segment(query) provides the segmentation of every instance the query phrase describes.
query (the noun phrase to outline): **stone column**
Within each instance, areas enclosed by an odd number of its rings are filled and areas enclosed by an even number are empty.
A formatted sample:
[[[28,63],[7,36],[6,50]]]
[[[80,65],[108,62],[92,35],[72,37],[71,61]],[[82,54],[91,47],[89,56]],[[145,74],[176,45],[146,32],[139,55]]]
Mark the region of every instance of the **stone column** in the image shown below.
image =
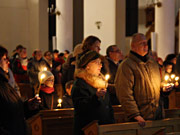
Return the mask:
[[[157,52],[158,56],[164,59],[169,53],[174,53],[175,39],[175,0],[160,0],[158,1],[162,3],[162,6],[160,7],[155,6],[155,31],[157,34]]]
[[[73,1],[71,0],[56,0],[56,10],[60,11],[61,14],[59,15],[60,16],[56,15],[56,28],[57,44],[57,48],[60,52],[64,52],[66,49],[70,51],[72,51],[73,45]]]

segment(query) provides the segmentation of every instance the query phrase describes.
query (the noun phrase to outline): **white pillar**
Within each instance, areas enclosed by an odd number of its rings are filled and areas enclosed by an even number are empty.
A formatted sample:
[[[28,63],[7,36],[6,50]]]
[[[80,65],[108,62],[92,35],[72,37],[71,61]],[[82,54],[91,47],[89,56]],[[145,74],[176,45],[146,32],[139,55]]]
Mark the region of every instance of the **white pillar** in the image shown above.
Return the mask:
[[[157,50],[158,56],[164,59],[169,53],[174,53],[175,37],[174,38],[175,34],[174,35],[175,31],[175,0],[160,0],[158,1],[162,3],[162,6],[160,7],[155,6],[155,31],[157,34]]]
[[[157,52],[157,46],[156,37],[156,33],[155,32],[151,32],[151,50]]]
[[[70,51],[72,51],[73,45],[73,0],[56,0],[56,9],[60,11],[61,13],[61,15],[57,15],[56,20],[56,28],[57,44],[57,48],[60,52],[64,52],[66,49]]]

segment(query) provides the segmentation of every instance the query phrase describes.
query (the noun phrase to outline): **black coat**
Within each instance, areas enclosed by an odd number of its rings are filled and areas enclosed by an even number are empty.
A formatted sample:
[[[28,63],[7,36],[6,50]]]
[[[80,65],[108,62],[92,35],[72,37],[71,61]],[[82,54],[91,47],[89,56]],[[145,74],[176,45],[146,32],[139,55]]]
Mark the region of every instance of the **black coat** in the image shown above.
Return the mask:
[[[49,94],[44,92],[40,90],[39,97],[40,95],[41,101],[41,108],[43,109],[56,109],[58,104],[58,97],[56,93],[54,92]],[[51,107],[52,105],[52,108]]]
[[[63,97],[62,100],[62,108],[73,108],[74,106],[73,107],[72,97],[70,96],[66,93]]]
[[[4,71],[0,68],[0,109],[1,107],[0,116],[0,135],[25,135],[26,133],[26,128],[24,116],[24,104],[16,92],[8,83],[8,79]]]
[[[117,70],[120,62],[117,64],[116,64],[109,58],[107,58],[107,59],[109,63],[110,74],[110,78],[108,82],[111,84],[114,84],[114,82]],[[109,86],[110,96],[111,104],[114,105],[119,105],[120,104],[118,99],[116,95],[116,91],[114,86]]]
[[[86,83],[83,79],[77,78],[75,81],[75,82],[72,89],[72,97],[75,110],[74,113],[74,134],[77,135],[82,135],[83,133],[81,129],[88,124],[94,120],[98,120],[98,123],[101,124],[109,124],[114,122],[113,110],[111,105],[110,103],[108,91],[104,97],[102,97],[98,98],[96,95],[96,89],[94,88],[90,85]]]

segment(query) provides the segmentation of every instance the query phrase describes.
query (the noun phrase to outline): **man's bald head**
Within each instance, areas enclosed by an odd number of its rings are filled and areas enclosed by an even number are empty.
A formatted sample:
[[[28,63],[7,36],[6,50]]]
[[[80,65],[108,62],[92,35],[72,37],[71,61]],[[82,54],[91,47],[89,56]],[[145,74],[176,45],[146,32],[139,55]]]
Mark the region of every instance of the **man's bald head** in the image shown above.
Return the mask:
[[[132,36],[131,45],[131,50],[142,56],[146,55],[148,52],[148,47],[146,38],[144,34],[140,33],[137,33]]]

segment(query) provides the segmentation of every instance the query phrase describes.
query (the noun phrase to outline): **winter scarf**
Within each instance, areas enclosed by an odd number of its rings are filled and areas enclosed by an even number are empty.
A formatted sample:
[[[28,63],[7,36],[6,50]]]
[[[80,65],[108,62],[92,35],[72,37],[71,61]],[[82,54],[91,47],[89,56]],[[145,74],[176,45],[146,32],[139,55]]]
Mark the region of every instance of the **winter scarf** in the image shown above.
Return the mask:
[[[52,87],[48,87],[44,85],[41,85],[41,86],[40,90],[48,94],[52,94],[50,93],[54,92],[54,87],[50,88]]]
[[[75,73],[75,77],[80,78],[86,81],[86,83],[87,83],[93,87],[97,89],[106,89],[108,85],[108,83],[105,79],[104,75],[100,73],[99,76],[97,76],[90,74],[84,69],[76,69]]]

